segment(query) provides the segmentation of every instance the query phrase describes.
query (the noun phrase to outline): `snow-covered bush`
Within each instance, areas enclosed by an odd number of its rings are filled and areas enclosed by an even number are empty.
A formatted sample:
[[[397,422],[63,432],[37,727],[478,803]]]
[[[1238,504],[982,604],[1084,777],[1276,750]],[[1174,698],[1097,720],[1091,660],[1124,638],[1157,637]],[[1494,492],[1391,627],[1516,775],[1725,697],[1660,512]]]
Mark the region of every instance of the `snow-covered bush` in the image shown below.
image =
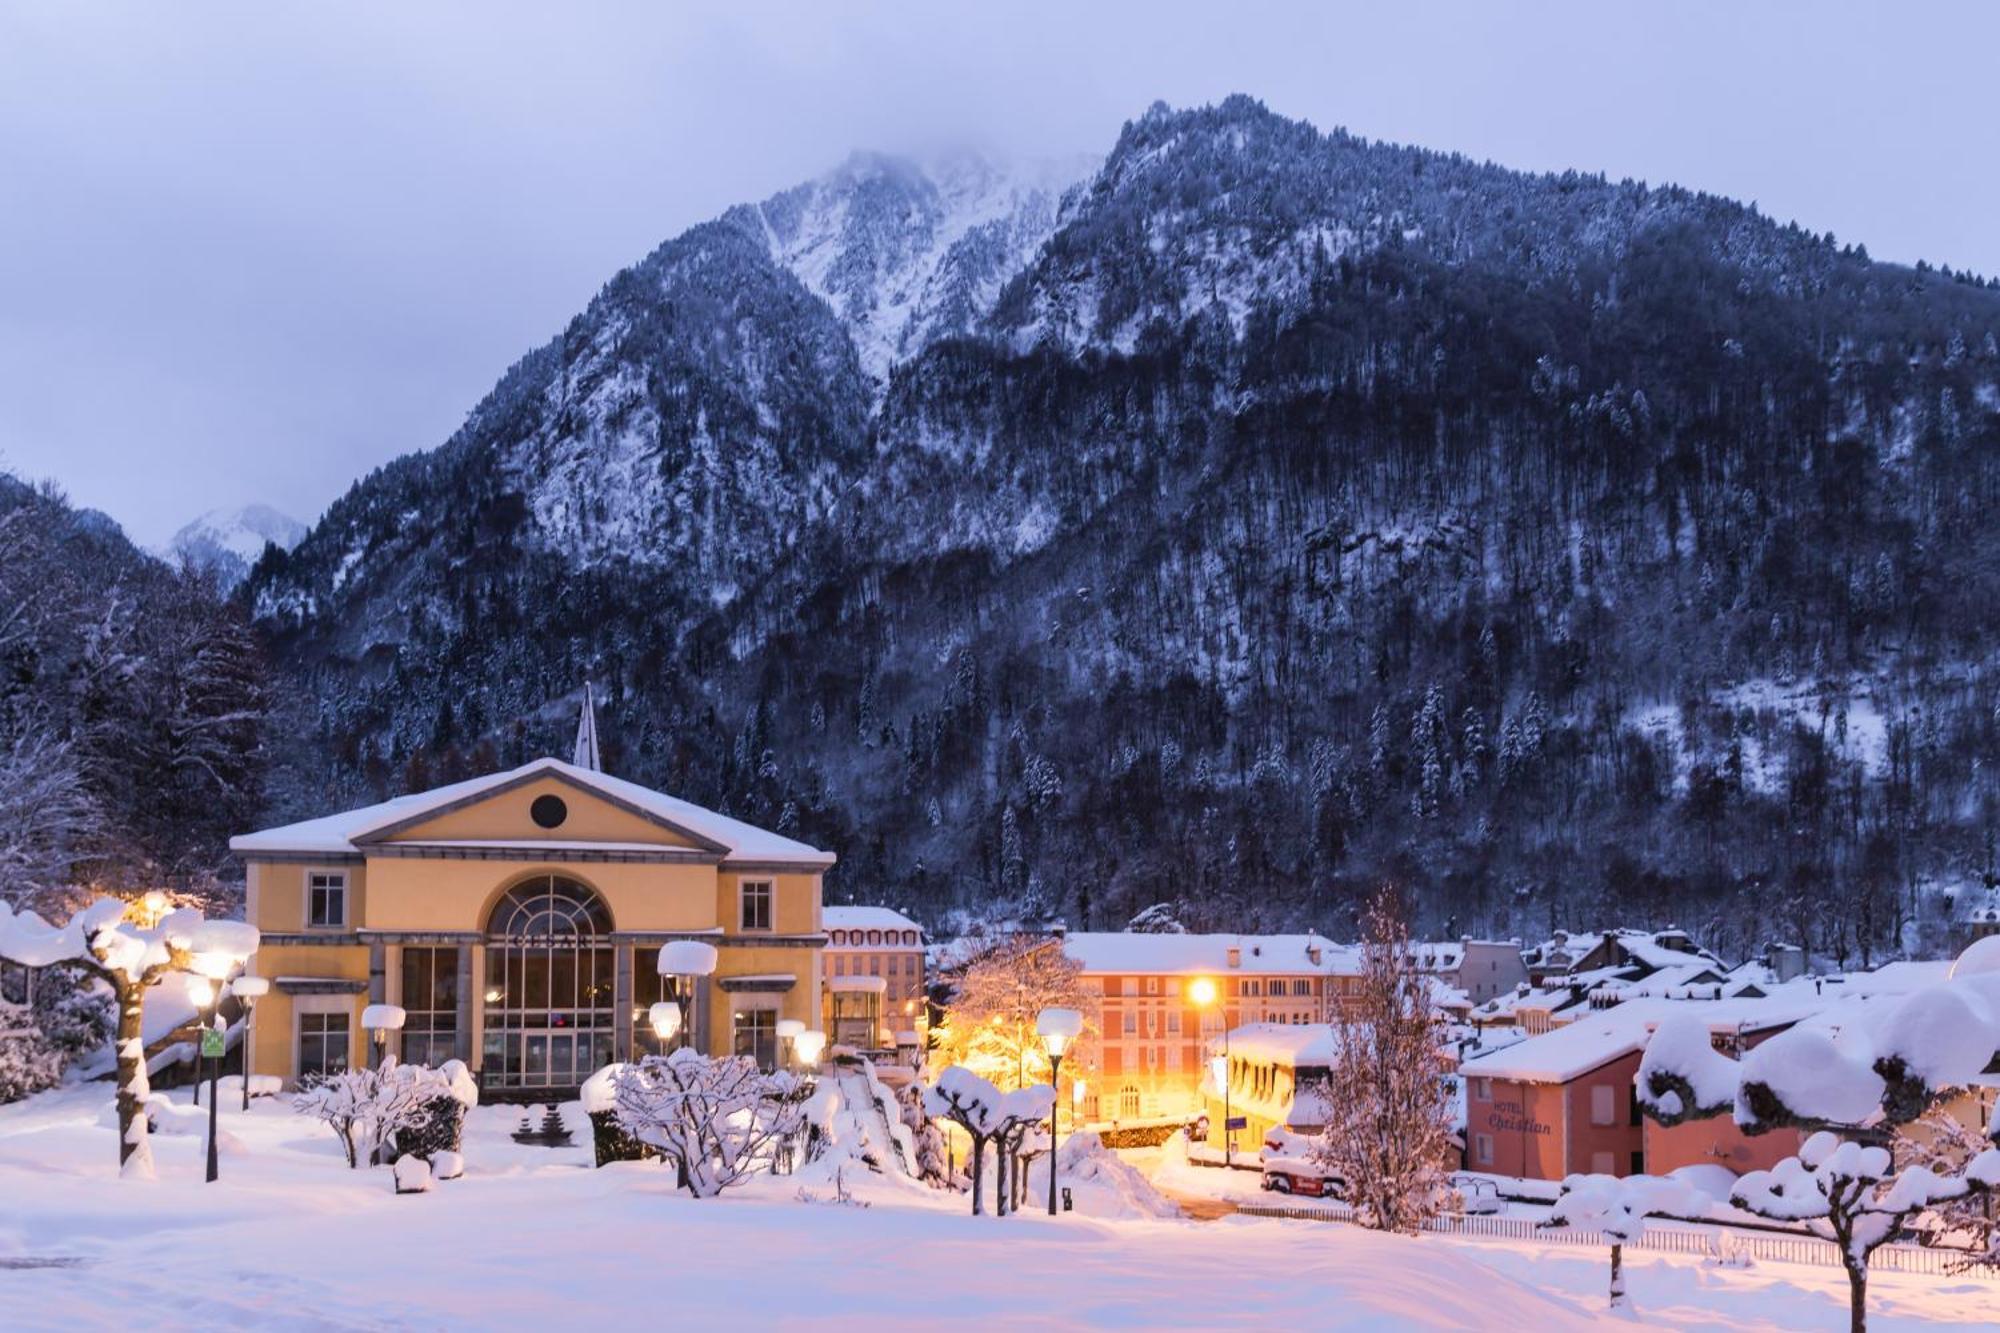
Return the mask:
[[[943,1134],[925,1108],[922,1088],[913,1083],[902,1090],[898,1097],[899,1109],[903,1124],[909,1129],[915,1152],[917,1178],[927,1185],[940,1189],[951,1188],[947,1149]]]
[[[1065,1138],[1055,1156],[1059,1186],[1070,1189],[1077,1211],[1087,1216],[1106,1218],[1173,1218],[1182,1215],[1179,1206],[1162,1194],[1145,1174],[1105,1146],[1097,1133],[1078,1131]],[[1026,1181],[1026,1194],[1031,1201],[1048,1198],[1048,1153],[1037,1156]]]
[[[1912,1127],[1917,1133],[1899,1132],[1893,1150],[1898,1166],[1924,1166],[1941,1175],[1960,1175],[1994,1142],[1961,1121],[1951,1110],[1938,1106]],[[1964,1197],[1939,1203],[1929,1221],[1935,1242],[1963,1249],[1967,1253],[1966,1266],[2000,1267],[2000,1217],[1996,1217],[1996,1196],[1983,1191],[1969,1191]]]
[[[414,1155],[404,1155],[396,1160],[393,1168],[394,1192],[398,1195],[427,1192],[432,1188],[433,1174],[429,1161]]]
[[[1866,1325],[1866,1288],[1870,1258],[1876,1249],[1893,1239],[1913,1217],[1939,1204],[2000,1186],[2000,1148],[1987,1148],[1956,1174],[1941,1175],[1927,1166],[1911,1166],[1895,1172],[1888,1148],[1846,1140],[1821,1130],[1802,1143],[1800,1151],[1769,1170],[1751,1171],[1738,1181],[1730,1202],[1771,1220],[1804,1223],[1810,1231],[1836,1243],[1850,1283],[1852,1333],[1863,1333]]]
[[[325,1122],[341,1142],[350,1168],[359,1167],[362,1141],[369,1143],[371,1164],[406,1156],[428,1157],[435,1151],[455,1151],[465,1108],[478,1102],[476,1085],[461,1062],[451,1061],[440,1071],[390,1060],[380,1070],[354,1069],[311,1080],[293,1096],[294,1111]]]
[[[614,1062],[596,1071],[580,1088],[580,1100],[584,1111],[591,1124],[595,1166],[602,1167],[613,1161],[638,1161],[658,1158],[659,1151],[627,1133],[618,1120],[616,1105],[616,1079],[629,1066],[622,1062]]]
[[[1545,1226],[1571,1226],[1599,1232],[1610,1246],[1609,1306],[1616,1311],[1627,1305],[1621,1254],[1623,1246],[1642,1235],[1647,1217],[1657,1215],[1696,1217],[1708,1211],[1710,1200],[1684,1181],[1644,1175],[1621,1178],[1602,1174],[1578,1174],[1566,1177]]]
[[[923,1107],[932,1116],[947,1119],[960,1126],[971,1139],[972,1214],[979,1215],[983,1210],[984,1157],[989,1143],[998,1149],[999,1158],[996,1185],[996,1212],[1004,1215],[1010,1205],[1006,1160],[1019,1145],[1020,1138],[1046,1118],[1053,1104],[1054,1092],[1048,1085],[1036,1085],[1003,1094],[989,1081],[961,1065],[945,1069],[936,1083],[923,1092]]]
[[[681,1165],[685,1185],[696,1198],[712,1197],[748,1178],[760,1162],[771,1160],[780,1141],[799,1131],[802,1116],[797,1081],[786,1073],[765,1074],[746,1056],[709,1057],[685,1047],[665,1056],[649,1056],[613,1075],[614,1106],[620,1125],[637,1140],[655,1147]]]

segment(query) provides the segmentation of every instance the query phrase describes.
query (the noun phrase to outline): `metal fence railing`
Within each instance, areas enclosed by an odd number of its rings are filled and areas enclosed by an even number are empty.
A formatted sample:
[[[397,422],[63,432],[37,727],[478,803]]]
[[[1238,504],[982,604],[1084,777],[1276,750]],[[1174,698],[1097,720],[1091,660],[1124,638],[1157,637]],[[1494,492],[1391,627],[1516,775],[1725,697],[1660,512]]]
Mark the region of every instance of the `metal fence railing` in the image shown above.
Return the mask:
[[[1842,1263],[1836,1244],[1818,1237],[1744,1230],[1725,1226],[1709,1232],[1668,1227],[1648,1229],[1626,1249],[1699,1255],[1724,1262],[1740,1259],[1840,1268]],[[1426,1229],[1441,1234],[1603,1248],[1607,1245],[1599,1232],[1585,1229],[1539,1226],[1531,1219],[1447,1213],[1431,1221]],[[1870,1260],[1871,1271],[1960,1278],[1991,1270],[1966,1270],[1967,1256],[1963,1251],[1907,1245],[1887,1245],[1876,1250]],[[1353,1209],[1333,1202],[1315,1207],[1246,1201],[1238,1209],[1248,1215],[1352,1223]]]

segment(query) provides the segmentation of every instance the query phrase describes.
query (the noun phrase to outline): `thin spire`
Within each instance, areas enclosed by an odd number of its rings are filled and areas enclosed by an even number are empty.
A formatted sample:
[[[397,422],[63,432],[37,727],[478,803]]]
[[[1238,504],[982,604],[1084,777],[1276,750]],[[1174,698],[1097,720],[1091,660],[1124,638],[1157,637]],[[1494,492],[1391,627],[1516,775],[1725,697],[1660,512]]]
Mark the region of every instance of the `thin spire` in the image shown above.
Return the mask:
[[[594,696],[591,684],[586,680],[583,701],[575,743],[572,763],[577,767],[595,771],[602,771],[601,760],[594,708]]]

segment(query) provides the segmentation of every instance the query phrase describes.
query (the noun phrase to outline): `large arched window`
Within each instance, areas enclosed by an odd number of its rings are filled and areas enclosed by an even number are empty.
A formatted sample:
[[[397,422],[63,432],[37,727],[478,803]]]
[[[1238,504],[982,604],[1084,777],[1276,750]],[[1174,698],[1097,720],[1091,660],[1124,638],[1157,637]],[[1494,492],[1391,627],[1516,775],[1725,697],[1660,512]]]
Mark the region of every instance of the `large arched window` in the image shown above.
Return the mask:
[[[615,1014],[613,1006],[615,958],[610,915],[601,898],[587,886],[562,876],[538,876],[512,887],[495,907],[487,923],[483,1061],[487,1076],[503,1086],[573,1088],[613,1058]]]

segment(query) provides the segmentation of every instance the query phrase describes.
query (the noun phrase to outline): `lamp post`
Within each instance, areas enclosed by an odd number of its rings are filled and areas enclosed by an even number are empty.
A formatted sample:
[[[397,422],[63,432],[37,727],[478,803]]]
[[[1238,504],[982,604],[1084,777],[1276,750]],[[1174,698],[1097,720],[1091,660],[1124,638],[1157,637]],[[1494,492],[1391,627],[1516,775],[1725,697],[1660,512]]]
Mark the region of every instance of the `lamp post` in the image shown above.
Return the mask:
[[[242,1007],[245,1015],[244,1037],[241,1046],[242,1110],[248,1112],[251,1095],[250,1089],[252,1045],[251,1038],[251,1015],[256,1002],[268,993],[270,981],[261,977],[243,976],[235,979],[230,985],[230,991]]]
[[[390,1033],[402,1031],[407,1017],[405,1010],[398,1006],[386,1004],[371,1004],[364,1007],[361,1020],[362,1026],[371,1033],[373,1045],[373,1068],[383,1068],[387,1059],[386,1044]]]
[[[202,1023],[202,1047],[209,1045],[209,1034],[214,1031],[216,1052],[211,1056],[198,1047],[198,1061],[206,1057],[208,1065],[209,1091],[209,1123],[206,1150],[206,1182],[213,1184],[219,1177],[218,1128],[218,1089],[223,1046],[219,1009],[222,983],[246,958],[219,952],[202,952],[194,955],[192,962],[197,975],[189,984],[189,996],[199,1010],[205,1007],[208,1011]],[[197,1088],[200,1080],[200,1063],[197,1067]]]
[[[719,957],[714,945],[694,940],[678,940],[669,942],[661,947],[657,965],[658,974],[673,981],[675,997],[680,1009],[679,1033],[681,1046],[693,1044],[689,1008],[696,979],[713,975]]]
[[[775,1026],[775,1036],[781,1044],[783,1055],[782,1062],[788,1069],[797,1062],[796,1049],[797,1040],[806,1030],[803,1021],[796,1019],[779,1019]]]
[[[1057,1122],[1060,1100],[1059,1072],[1061,1059],[1068,1046],[1082,1031],[1083,1017],[1079,1011],[1069,1008],[1052,1007],[1041,1010],[1037,1019],[1037,1031],[1043,1041],[1051,1062],[1052,1098],[1050,1116],[1050,1181],[1048,1207],[1051,1216],[1057,1215]]]
[[[192,974],[186,978],[186,995],[196,1014],[198,1030],[205,1033],[209,1025],[209,1020],[218,1002],[214,983],[204,975]],[[195,1061],[196,1066],[192,1100],[197,1107],[201,1104],[201,1086],[205,1076],[205,1058],[198,1038]]]
[[[1231,1112],[1230,1090],[1228,1076],[1229,1031],[1226,1012],[1218,1011],[1222,1029],[1223,1055],[1211,1059],[1211,1076],[1221,1091],[1224,1104],[1224,1133],[1225,1167],[1233,1165],[1233,1133],[1230,1128]],[[1219,991],[1216,981],[1202,976],[1191,983],[1189,993],[1198,1010],[1204,1013],[1217,1006]]]

